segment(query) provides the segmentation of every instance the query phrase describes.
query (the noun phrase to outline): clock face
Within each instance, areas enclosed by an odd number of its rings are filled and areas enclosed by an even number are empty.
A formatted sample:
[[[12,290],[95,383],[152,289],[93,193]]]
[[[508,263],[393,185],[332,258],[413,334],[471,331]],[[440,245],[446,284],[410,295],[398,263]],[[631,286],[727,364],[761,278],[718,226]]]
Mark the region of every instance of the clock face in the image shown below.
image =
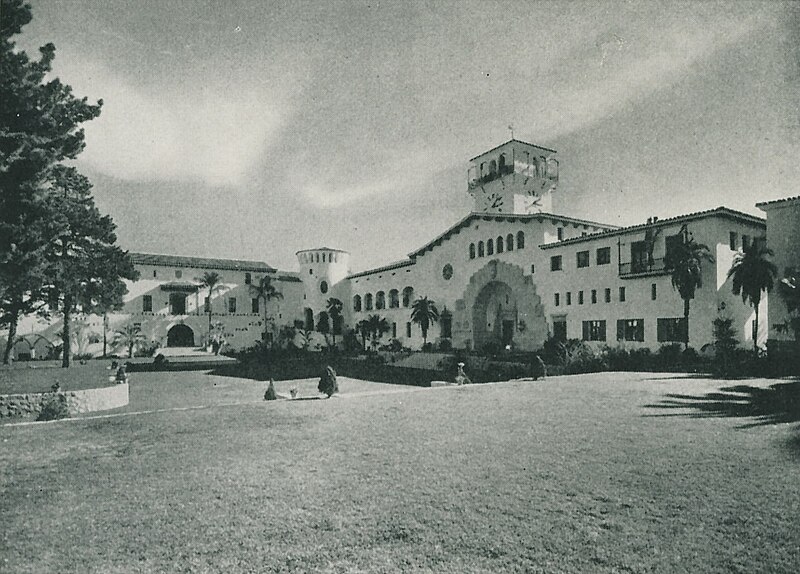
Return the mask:
[[[499,194],[495,192],[484,194],[483,210],[487,212],[494,210],[502,212],[504,203],[503,197]]]

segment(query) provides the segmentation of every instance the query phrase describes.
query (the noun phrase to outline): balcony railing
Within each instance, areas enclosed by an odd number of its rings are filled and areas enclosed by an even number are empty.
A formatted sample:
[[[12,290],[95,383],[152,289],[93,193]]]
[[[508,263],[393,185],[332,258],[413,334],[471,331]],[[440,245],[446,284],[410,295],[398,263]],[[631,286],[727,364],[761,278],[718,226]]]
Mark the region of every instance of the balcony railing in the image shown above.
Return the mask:
[[[469,181],[469,188],[471,189],[500,178],[505,175],[513,173],[514,170],[512,165],[503,165],[505,166],[500,166],[496,172],[489,173],[481,177]]]
[[[666,267],[664,258],[656,258],[647,260],[627,262],[619,264],[619,273],[620,277],[651,274],[666,274],[670,272]]]

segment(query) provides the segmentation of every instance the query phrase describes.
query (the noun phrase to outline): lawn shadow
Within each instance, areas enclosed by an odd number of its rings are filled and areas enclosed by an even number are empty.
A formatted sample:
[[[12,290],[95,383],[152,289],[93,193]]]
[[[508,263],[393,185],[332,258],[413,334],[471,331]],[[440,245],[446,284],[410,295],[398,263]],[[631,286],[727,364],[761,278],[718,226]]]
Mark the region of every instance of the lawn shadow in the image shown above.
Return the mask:
[[[646,405],[648,409],[679,410],[690,412],[676,412],[645,416],[684,416],[698,418],[719,417],[751,418],[755,420],[740,426],[744,428],[782,423],[800,422],[800,379],[790,381],[777,383],[765,388],[741,384],[723,387],[716,391],[702,395],[668,394],[659,403]]]
[[[766,388],[742,384],[723,387],[716,391],[702,395],[668,394],[659,402],[645,407],[666,411],[673,410],[682,412],[666,412],[643,415],[652,417],[679,416],[697,418],[727,417],[749,419],[736,428],[744,429],[773,424],[800,422],[800,378],[774,384]],[[782,445],[796,456],[800,456],[800,434],[796,433]]]

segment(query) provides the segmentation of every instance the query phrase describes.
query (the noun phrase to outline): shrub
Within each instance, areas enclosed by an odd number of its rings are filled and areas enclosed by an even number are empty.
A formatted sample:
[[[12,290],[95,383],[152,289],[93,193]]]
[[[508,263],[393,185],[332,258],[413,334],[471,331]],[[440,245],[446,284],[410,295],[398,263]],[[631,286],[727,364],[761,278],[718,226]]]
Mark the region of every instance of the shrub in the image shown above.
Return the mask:
[[[169,361],[168,360],[164,355],[159,353],[154,359],[154,365],[161,367],[165,366]]]
[[[317,389],[322,393],[326,394],[329,398],[338,391],[337,379],[335,370],[331,366],[327,366],[321,378]]]
[[[87,353],[76,353],[72,358],[77,361],[84,361],[92,359],[93,357],[92,353],[85,352]]]
[[[58,381],[53,385],[52,392],[45,395],[42,399],[40,412],[36,420],[39,421],[45,421],[62,419],[70,417],[66,395],[60,391],[60,387]]]
[[[427,342],[422,345],[421,350],[423,352],[432,352],[434,348],[433,343],[429,342]]]
[[[452,351],[453,347],[452,342],[450,339],[442,339],[439,344],[439,351],[444,352],[448,352]]]

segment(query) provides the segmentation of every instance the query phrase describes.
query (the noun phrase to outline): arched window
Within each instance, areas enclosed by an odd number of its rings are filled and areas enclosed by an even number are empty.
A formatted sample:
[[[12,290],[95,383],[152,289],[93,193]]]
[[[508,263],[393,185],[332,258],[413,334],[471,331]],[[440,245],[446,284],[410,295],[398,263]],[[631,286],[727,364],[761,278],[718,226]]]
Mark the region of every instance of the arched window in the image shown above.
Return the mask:
[[[375,308],[379,310],[386,308],[385,307],[385,292],[381,291],[380,291],[376,293]]]
[[[481,179],[485,174],[486,176],[485,169],[485,162],[482,162],[480,165],[480,175]]]
[[[525,246],[525,236],[523,231],[519,231],[517,234],[517,249],[523,249]]]
[[[473,260],[476,256],[476,251],[475,244],[471,243],[469,247],[469,258]]]
[[[360,312],[362,308],[362,303],[361,296],[356,294],[353,298],[353,308],[354,312]]]
[[[304,329],[311,332],[314,328],[314,317],[313,310],[309,308],[305,308],[304,312],[305,316]]]
[[[504,245],[503,238],[502,236],[498,236],[496,240],[496,245],[497,253],[503,253],[504,249]]]
[[[315,253],[316,257],[315,258],[317,263],[321,262],[320,261],[319,253]]]
[[[389,291],[389,308],[399,308],[399,293],[397,289],[393,289]]]
[[[547,167],[547,161],[545,157],[541,156],[539,159],[539,177],[544,178],[546,177]]]
[[[514,249],[514,235],[510,233],[507,235],[506,242],[506,250],[509,251],[513,251]]]
[[[494,253],[494,243],[493,239],[488,239],[487,243],[486,244],[486,249],[487,255],[493,255]]]
[[[414,296],[414,289],[409,286],[404,288],[402,294],[402,304],[404,308],[410,307],[413,302]]]
[[[322,255],[322,261],[323,263],[326,262],[326,255],[324,252]]]
[[[372,294],[366,294],[364,297],[364,307],[366,311],[371,311],[373,308],[373,298]]]
[[[491,160],[489,166],[489,173],[492,174],[496,174],[497,170],[497,168],[495,160]]]
[[[484,255],[484,245],[483,241],[479,241],[478,244],[478,257],[483,257]]]

